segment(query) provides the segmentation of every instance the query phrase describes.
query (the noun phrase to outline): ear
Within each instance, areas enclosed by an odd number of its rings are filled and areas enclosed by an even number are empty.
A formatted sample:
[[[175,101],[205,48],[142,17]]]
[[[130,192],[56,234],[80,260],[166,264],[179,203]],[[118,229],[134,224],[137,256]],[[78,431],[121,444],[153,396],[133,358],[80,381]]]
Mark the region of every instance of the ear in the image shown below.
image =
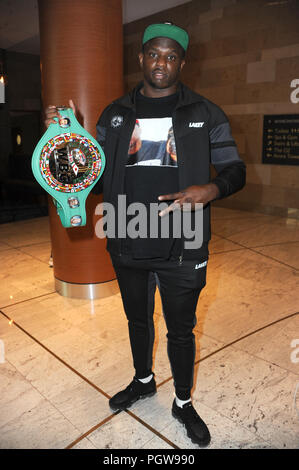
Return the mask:
[[[139,64],[141,68],[142,70],[143,68],[143,64],[144,54],[141,52],[138,54]]]
[[[180,70],[181,72],[185,64],[185,60],[183,59],[181,62],[180,66]]]

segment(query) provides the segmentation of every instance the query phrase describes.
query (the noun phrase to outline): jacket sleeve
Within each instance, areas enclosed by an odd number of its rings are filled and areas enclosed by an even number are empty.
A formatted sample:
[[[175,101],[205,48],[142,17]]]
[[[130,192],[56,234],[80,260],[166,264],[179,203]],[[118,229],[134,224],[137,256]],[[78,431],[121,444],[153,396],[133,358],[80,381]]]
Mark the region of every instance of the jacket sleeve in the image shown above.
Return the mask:
[[[211,113],[209,134],[210,138],[211,158],[211,162],[217,171],[217,175],[211,182],[216,184],[219,189],[220,193],[217,199],[226,197],[242,189],[246,182],[246,166],[240,157],[233,137],[232,136],[230,125],[227,117],[223,111],[218,106],[214,105],[215,107]]]
[[[96,126],[96,139],[102,148],[105,154],[105,149],[106,129],[106,119],[107,107],[100,116]],[[92,189],[90,193],[97,194],[95,195],[100,194],[103,192],[103,183],[104,181],[105,169],[103,173],[99,180]],[[107,158],[106,153],[105,155],[106,161],[106,165],[107,163]]]

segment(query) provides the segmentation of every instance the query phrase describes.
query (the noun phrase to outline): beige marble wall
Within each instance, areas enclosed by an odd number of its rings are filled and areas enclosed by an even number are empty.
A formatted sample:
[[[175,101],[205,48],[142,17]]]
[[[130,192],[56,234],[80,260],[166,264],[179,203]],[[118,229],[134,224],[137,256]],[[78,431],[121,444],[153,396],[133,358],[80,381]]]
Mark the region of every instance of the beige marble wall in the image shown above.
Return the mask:
[[[258,210],[269,213],[296,215],[299,211],[299,166],[262,165],[262,131],[264,114],[299,114],[299,105],[291,102],[290,95],[293,90],[290,86],[292,79],[299,79],[299,30],[298,26],[299,4],[298,0],[290,0],[282,2],[270,2],[266,0],[194,0],[188,3],[131,23],[125,26],[125,77],[128,90],[141,79],[137,60],[143,29],[152,22],[172,21],[188,30],[191,39],[187,57],[187,61],[182,78],[185,83],[222,107],[230,119],[234,136],[237,142],[240,154],[248,166],[248,182],[243,191],[217,204],[226,207]]]

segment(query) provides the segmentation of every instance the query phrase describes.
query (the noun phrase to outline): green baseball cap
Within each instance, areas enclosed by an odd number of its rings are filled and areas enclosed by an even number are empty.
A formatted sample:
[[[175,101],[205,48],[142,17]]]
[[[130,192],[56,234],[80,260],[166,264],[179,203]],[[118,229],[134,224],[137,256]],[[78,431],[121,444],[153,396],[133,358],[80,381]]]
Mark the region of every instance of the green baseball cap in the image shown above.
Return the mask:
[[[142,43],[143,44],[152,39],[159,37],[164,37],[172,39],[178,42],[185,51],[187,50],[189,39],[188,33],[183,29],[171,23],[167,23],[155,24],[149,25],[144,32]]]

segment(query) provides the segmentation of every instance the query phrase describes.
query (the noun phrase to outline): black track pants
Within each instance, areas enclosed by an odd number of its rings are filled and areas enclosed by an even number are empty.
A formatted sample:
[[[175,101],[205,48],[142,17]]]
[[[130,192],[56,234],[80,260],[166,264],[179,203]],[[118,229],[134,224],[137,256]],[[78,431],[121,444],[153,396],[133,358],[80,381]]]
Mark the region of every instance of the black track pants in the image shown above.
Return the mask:
[[[168,260],[136,260],[126,255],[120,256],[111,256],[113,264],[117,277],[128,322],[130,340],[135,370],[137,378],[144,378],[152,373],[152,357],[154,337],[153,315],[154,307],[154,295],[157,283],[159,287],[167,329],[168,347],[168,354],[172,370],[176,394],[178,398],[185,400],[189,398],[193,382],[193,373],[195,354],[195,341],[193,330],[196,323],[196,308],[200,292],[206,282],[206,265],[205,260],[185,260],[180,264],[178,259]]]

